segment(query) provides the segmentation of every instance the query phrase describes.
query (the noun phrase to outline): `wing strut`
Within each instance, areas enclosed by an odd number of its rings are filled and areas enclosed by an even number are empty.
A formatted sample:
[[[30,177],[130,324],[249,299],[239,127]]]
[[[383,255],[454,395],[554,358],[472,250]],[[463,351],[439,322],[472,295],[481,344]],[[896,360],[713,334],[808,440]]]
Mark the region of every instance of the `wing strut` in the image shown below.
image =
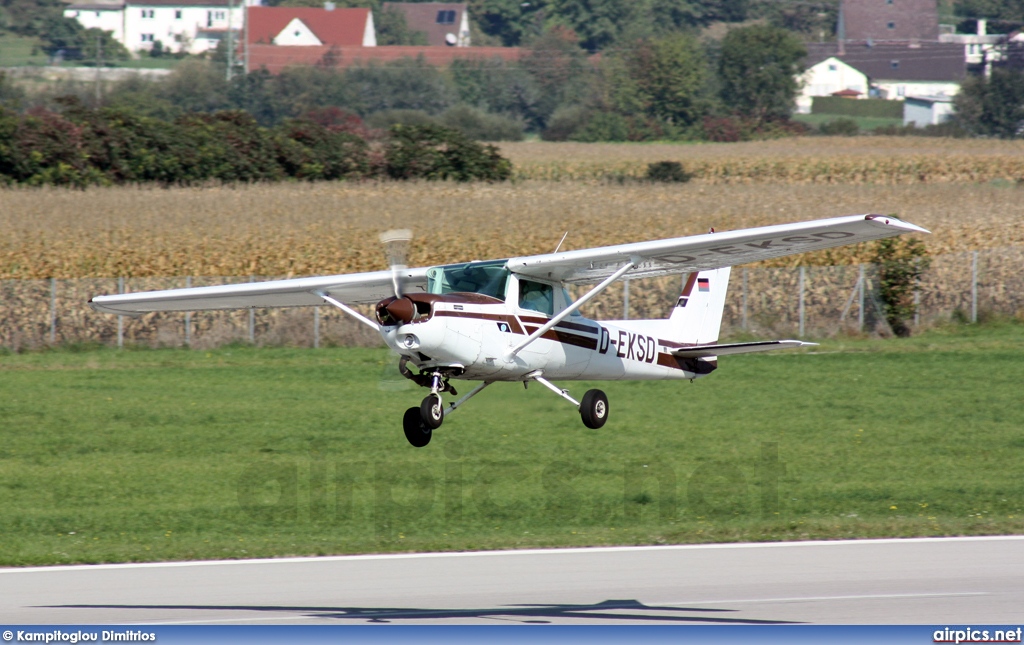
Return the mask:
[[[534,332],[523,341],[506,352],[504,358],[509,362],[522,350],[555,326],[609,286],[628,271],[636,267],[641,261],[637,258],[631,258],[630,261],[554,317]]]
[[[372,328],[376,331],[380,330],[379,325],[362,314],[327,294],[325,291],[315,291],[316,295],[320,297],[325,301]]]

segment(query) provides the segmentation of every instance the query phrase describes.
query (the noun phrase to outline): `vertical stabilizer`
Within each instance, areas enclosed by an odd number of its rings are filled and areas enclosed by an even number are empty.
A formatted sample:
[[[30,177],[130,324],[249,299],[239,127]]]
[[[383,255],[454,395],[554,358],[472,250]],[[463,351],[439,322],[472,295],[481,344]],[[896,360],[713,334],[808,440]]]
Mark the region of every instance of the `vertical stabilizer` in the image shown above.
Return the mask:
[[[669,325],[674,341],[691,344],[705,344],[717,342],[720,330],[731,268],[725,268],[688,274],[682,292],[669,318]]]

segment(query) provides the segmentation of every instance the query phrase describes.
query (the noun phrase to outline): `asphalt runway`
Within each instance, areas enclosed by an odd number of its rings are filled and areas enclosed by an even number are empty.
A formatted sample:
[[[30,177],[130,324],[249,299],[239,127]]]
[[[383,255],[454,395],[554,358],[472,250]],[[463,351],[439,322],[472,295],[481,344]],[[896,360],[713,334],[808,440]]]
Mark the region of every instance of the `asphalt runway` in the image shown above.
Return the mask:
[[[441,554],[421,554],[8,569],[0,569],[0,622],[10,624],[457,624],[561,623],[566,624],[743,624],[804,623],[853,624],[1024,624],[1024,536],[1004,537],[886,540],[544,550]]]

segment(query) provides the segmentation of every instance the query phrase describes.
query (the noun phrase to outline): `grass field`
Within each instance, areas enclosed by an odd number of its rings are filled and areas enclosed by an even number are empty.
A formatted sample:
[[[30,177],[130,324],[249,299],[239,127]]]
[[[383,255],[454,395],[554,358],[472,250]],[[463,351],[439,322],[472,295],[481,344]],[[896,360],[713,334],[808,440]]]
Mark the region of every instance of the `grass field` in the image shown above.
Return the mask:
[[[727,357],[713,376],[693,383],[614,383],[603,386],[611,398],[612,420],[600,431],[587,431],[572,408],[543,389],[498,383],[450,418],[425,450],[408,447],[400,429],[401,413],[424,394],[396,377],[390,355],[371,349],[298,350],[233,347],[216,350],[59,351],[0,356],[0,437],[0,564],[10,565],[550,546],[1017,533],[1024,531],[1024,442],[1020,384],[1024,379],[1024,327],[1004,325],[939,328],[912,339],[828,341],[814,352]],[[589,386],[577,382],[571,390],[579,395]]]
[[[879,127],[892,126],[903,126],[903,118],[865,117],[828,114],[793,114],[793,121],[801,122],[816,128],[825,123],[829,123],[838,119],[849,119],[854,121],[858,126],[862,132],[869,132]]]
[[[39,49],[41,43],[37,38],[20,36],[10,33],[0,34],[0,67],[14,67],[30,65],[35,66],[47,65],[49,61],[48,56]]]

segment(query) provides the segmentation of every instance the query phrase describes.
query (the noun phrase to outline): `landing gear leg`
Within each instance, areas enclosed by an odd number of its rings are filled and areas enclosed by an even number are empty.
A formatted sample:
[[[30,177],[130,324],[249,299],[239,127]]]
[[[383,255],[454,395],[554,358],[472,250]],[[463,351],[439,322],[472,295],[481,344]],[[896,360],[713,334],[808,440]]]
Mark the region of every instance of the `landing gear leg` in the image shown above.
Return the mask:
[[[424,398],[420,406],[420,415],[423,423],[430,429],[437,429],[442,425],[444,418],[444,412],[440,392],[444,389],[444,385],[441,374],[436,372],[432,375],[431,394]]]
[[[536,381],[576,406],[580,413],[584,425],[592,429],[601,428],[607,421],[609,409],[607,397],[603,391],[597,389],[593,389],[586,392],[582,400],[578,402],[569,395],[566,390],[560,389],[542,377],[542,372],[538,371],[527,375],[527,379]]]

